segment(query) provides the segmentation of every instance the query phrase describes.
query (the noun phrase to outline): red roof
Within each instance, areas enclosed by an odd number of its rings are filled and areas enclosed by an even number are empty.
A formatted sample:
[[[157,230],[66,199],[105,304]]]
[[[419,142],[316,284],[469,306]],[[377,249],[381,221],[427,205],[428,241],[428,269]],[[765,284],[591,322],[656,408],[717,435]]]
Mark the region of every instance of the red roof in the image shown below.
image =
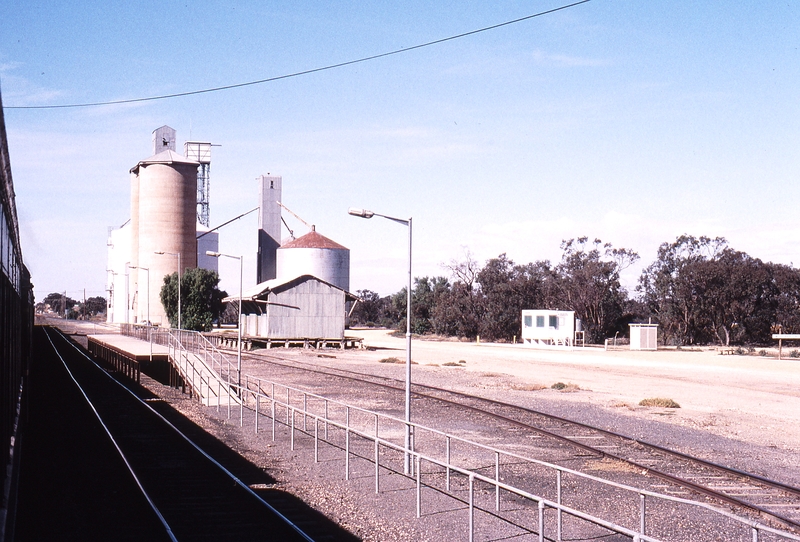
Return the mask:
[[[305,248],[328,249],[333,249],[348,250],[347,248],[316,232],[317,231],[312,231],[307,234],[300,237],[281,246],[280,248]]]

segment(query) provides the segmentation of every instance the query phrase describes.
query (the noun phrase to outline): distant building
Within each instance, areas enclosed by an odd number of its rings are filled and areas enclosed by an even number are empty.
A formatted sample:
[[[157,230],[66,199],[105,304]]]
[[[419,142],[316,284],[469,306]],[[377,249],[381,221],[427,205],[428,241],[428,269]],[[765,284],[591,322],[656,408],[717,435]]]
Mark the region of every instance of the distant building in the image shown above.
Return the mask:
[[[657,350],[658,332],[658,324],[629,323],[630,333],[630,350],[649,350],[653,351]]]
[[[244,334],[249,336],[276,339],[343,339],[344,335],[347,303],[356,299],[354,295],[339,287],[311,275],[306,274],[300,276],[266,281],[244,291],[242,295],[242,301],[245,323]],[[230,296],[223,301],[231,303],[238,303],[238,296]]]
[[[197,236],[208,231],[207,225],[199,222],[208,221],[208,175],[210,164],[210,143],[186,142],[184,157],[176,152],[176,131],[168,126],[162,126],[152,133],[153,155],[137,163],[130,171],[131,193],[130,199],[131,219],[122,227],[109,232],[107,269],[108,277],[108,303],[107,322],[112,323],[143,323],[148,320],[154,324],[168,326],[169,322],[160,300],[160,294],[164,276],[198,267],[217,271],[218,259],[205,256],[206,251],[218,251],[218,232],[208,233],[198,241]]]
[[[282,177],[268,175],[257,177],[259,192],[258,246],[257,263],[257,274],[256,281],[260,283],[277,277],[277,250],[281,243],[280,237],[281,231],[281,208],[278,203],[282,197]]]
[[[570,348],[583,343],[583,333],[580,320],[576,319],[574,311],[543,310],[522,310],[522,343],[528,346],[548,348],[549,347],[563,347]]]
[[[210,232],[209,229],[198,222],[196,234],[197,236],[197,267],[203,269],[219,273],[218,264],[219,258],[207,255],[207,251],[214,252],[219,252],[219,233],[216,231]]]
[[[350,282],[350,253],[349,249],[322,235],[312,226],[312,231],[298,238],[285,243],[277,250],[277,277],[288,277],[309,274],[349,292]]]

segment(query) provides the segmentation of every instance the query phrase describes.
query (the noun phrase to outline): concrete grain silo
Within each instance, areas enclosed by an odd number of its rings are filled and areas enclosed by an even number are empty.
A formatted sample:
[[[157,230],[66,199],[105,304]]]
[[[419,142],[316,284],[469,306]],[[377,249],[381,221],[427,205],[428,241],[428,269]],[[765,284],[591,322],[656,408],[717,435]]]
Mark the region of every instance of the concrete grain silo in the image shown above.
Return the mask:
[[[257,262],[257,273],[256,282],[259,283],[276,278],[276,251],[281,244],[280,240],[281,226],[281,208],[278,203],[282,198],[282,176],[272,176],[268,174],[257,178],[259,189],[258,247]]]
[[[277,249],[277,276],[281,278],[288,278],[308,274],[327,282],[345,291],[349,291],[350,267],[350,251],[345,247],[323,236],[313,229],[309,233],[285,244]]]
[[[149,272],[149,313],[151,322],[165,326],[169,323],[159,298],[164,276],[178,271],[178,254],[180,254],[181,274],[185,269],[197,267],[196,219],[198,162],[184,157],[174,151],[174,133],[163,127],[154,132],[154,155],[140,162],[131,169],[131,264],[139,269],[132,269],[130,279],[137,293],[135,300],[136,322],[145,322],[148,313],[147,286]]]

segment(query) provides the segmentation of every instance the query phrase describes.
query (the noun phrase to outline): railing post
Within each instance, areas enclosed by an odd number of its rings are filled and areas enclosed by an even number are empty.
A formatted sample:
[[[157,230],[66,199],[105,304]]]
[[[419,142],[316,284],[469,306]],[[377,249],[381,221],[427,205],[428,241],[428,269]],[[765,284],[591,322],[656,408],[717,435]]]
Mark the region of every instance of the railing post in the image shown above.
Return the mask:
[[[289,423],[289,410],[288,410],[290,403],[290,389],[287,385],[286,390],[286,398],[287,412],[286,416],[287,416],[286,420],[287,426]]]
[[[758,542],[759,540],[759,532],[757,527],[753,527],[752,530],[752,538],[753,542]]]
[[[379,492],[379,417],[376,412],[374,420],[374,429],[375,433],[374,448],[375,472],[375,493],[378,494]]]
[[[220,408],[220,404],[222,399],[221,392],[221,380],[217,379],[218,385],[218,389],[217,398],[218,396],[217,412],[219,412]]]
[[[319,422],[319,418],[315,416],[315,421],[314,444],[314,459],[315,463],[319,462],[318,454],[319,444],[318,432]]]
[[[421,461],[419,455],[415,455],[414,459],[416,476],[416,517],[419,518],[421,517],[421,472],[420,465]]]
[[[408,428],[409,432],[409,449],[412,454],[415,452],[415,427],[409,424]],[[415,465],[413,460],[409,462],[410,469],[410,473],[413,477]]]
[[[293,408],[291,410],[291,419],[290,428],[291,426],[290,433],[291,435],[290,440],[291,444],[290,445],[290,449],[294,451],[294,439],[295,417],[295,412]],[[287,406],[287,414],[290,410]]]
[[[240,427],[243,427],[243,419],[244,403],[246,399],[246,397],[242,389],[240,388],[239,387],[237,396],[238,395],[240,399]]]
[[[255,393],[255,424],[254,422],[255,427],[254,431],[256,435],[258,433],[259,419],[260,395],[260,385],[257,385],[257,389]]]
[[[227,386],[228,394],[227,406],[228,415],[228,419],[230,419],[231,415],[231,403],[232,387],[230,377],[230,372],[228,375],[228,388]]]
[[[646,497],[644,494],[640,494],[640,531],[641,535],[646,535]]]
[[[495,497],[496,511],[500,511],[500,487],[499,483],[500,461],[500,454],[497,450],[495,453],[495,479],[496,493]]]
[[[377,436],[374,442],[374,450],[375,472],[375,493],[379,494],[380,490],[379,481],[379,442]]]
[[[539,535],[539,541],[544,542],[545,539],[544,534],[544,512],[545,508],[544,501],[540,500],[538,503],[538,513]]]
[[[307,393],[303,391],[303,430],[306,431],[307,429]]]
[[[469,511],[469,542],[473,542],[474,538],[474,474],[470,472],[469,477],[469,490],[468,499],[469,505],[468,507]]]
[[[451,453],[451,439],[449,435],[446,438],[446,490],[450,492],[450,475]]]
[[[349,406],[346,406],[346,436],[345,449],[346,453],[345,468],[345,480],[349,480],[349,473],[350,451],[349,453],[350,445],[349,417]]]
[[[329,417],[328,412],[328,402],[327,397],[324,402],[324,438],[327,442],[328,438],[328,421]]]
[[[562,542],[562,510],[560,507],[562,504],[562,472],[560,469],[556,471],[557,475],[557,503],[559,506],[556,513],[557,519],[557,542]]]
[[[275,405],[275,401],[274,394],[271,398],[271,412],[272,434],[272,441],[275,441],[276,427],[276,423],[275,416],[276,418]]]

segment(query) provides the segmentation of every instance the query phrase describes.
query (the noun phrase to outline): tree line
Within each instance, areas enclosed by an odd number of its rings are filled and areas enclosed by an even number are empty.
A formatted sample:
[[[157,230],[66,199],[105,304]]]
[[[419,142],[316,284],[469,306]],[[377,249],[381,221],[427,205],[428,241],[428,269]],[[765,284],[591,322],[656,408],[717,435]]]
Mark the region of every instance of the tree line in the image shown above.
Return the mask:
[[[36,304],[35,308],[39,313],[43,313],[49,310],[61,315],[65,315],[69,319],[80,319],[93,317],[102,314],[106,312],[107,303],[106,298],[99,296],[88,297],[84,302],[75,300],[67,296],[63,293],[50,293],[40,302]]]
[[[772,332],[800,333],[800,270],[790,266],[765,262],[729,247],[725,239],[681,235],[673,242],[660,245],[655,261],[643,270],[634,292],[628,292],[620,283],[620,273],[639,259],[637,252],[585,237],[563,241],[561,260],[555,264],[547,260],[518,265],[503,254],[480,265],[468,252],[462,261],[453,261],[445,265],[450,276],[416,277],[412,293],[412,332],[494,341],[510,341],[520,336],[522,309],[573,310],[583,324],[587,341],[597,344],[614,335],[627,336],[629,323],[651,321],[659,324],[659,336],[666,345],[720,344],[770,344]],[[370,290],[357,291],[360,298],[351,315],[351,325],[377,325],[405,330],[407,290],[403,289],[395,294],[383,297]]]

